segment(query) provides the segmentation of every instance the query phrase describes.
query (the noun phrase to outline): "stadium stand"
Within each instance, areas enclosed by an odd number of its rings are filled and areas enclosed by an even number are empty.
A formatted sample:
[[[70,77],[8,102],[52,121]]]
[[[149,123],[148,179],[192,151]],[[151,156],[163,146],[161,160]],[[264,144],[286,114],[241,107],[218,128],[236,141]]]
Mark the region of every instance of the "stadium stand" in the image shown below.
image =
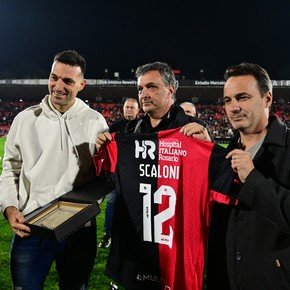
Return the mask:
[[[194,102],[197,108],[198,116],[208,124],[211,136],[216,142],[225,143],[230,139],[233,133],[229,123],[223,113],[222,96],[223,81],[210,81],[180,80],[176,96],[177,102],[180,103],[186,101]],[[8,133],[10,125],[16,114],[26,108],[39,102],[42,97],[47,93],[47,79],[10,79],[6,80],[0,80],[0,136],[4,136]],[[130,97],[137,97],[136,80],[130,80],[89,79],[80,97],[90,106],[104,115],[109,125],[122,116],[122,104],[125,98]],[[290,127],[290,81],[284,80],[273,81],[273,88],[274,102],[271,112],[276,114]]]
[[[219,143],[227,143],[233,134],[231,127],[223,111],[223,106],[220,104],[196,104],[198,115],[198,117],[207,123],[210,134],[215,141]],[[34,105],[39,102],[33,101],[24,101],[21,99],[17,101],[0,101],[0,136],[4,136],[8,133],[11,122],[18,113],[28,107]],[[88,105],[95,110],[99,111],[106,119],[109,125],[118,119],[122,117],[122,102],[90,102],[86,100]],[[278,116],[290,126],[290,102],[283,105],[279,102],[274,102],[272,108],[272,112]],[[142,115],[141,111],[140,115]]]

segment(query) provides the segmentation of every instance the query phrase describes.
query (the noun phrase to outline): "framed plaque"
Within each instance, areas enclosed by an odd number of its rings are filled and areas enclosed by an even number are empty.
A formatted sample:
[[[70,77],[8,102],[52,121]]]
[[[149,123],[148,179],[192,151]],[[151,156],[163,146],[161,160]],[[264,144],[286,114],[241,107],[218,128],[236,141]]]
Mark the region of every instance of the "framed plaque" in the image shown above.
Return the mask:
[[[83,210],[88,206],[90,205],[86,204],[79,204],[70,202],[62,201],[58,201],[50,207],[29,221],[28,224],[32,224],[38,226],[39,226],[53,230],[62,224],[82,210]]]
[[[25,216],[26,221],[25,224],[30,227],[32,235],[37,235],[46,238],[52,238],[61,241],[79,228],[85,225],[89,221],[95,218],[100,212],[98,201],[100,199],[108,193],[114,188],[114,183],[101,179],[97,178],[71,191],[66,193],[43,207],[39,208]]]

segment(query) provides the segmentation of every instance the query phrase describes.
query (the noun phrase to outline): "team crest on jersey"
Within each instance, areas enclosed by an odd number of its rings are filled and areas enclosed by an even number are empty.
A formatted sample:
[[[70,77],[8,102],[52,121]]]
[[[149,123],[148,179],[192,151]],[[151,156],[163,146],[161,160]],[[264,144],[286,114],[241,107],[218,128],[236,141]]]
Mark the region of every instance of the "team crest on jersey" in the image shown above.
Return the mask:
[[[140,142],[137,140],[135,140],[135,158],[139,159],[141,155],[141,158],[146,159],[148,155],[153,161],[155,158],[155,154],[154,154],[156,150],[156,145],[153,141],[149,140],[143,140]]]

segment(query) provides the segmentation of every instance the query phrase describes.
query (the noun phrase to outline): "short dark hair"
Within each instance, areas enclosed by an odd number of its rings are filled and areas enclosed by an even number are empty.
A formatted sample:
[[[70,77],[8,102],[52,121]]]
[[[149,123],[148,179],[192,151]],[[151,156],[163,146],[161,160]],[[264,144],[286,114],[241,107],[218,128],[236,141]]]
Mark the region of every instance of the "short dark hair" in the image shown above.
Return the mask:
[[[166,86],[172,85],[175,87],[175,93],[178,87],[178,82],[175,77],[174,73],[170,66],[166,63],[162,62],[152,62],[154,63],[149,63],[138,67],[135,74],[136,78],[138,78],[146,73],[150,71],[158,71],[160,74]]]
[[[249,75],[253,76],[256,80],[257,81],[258,89],[262,95],[263,94],[268,92],[272,92],[272,83],[270,78],[266,70],[260,66],[256,64],[244,62],[243,63],[233,66],[227,68],[224,75],[224,80],[227,81],[230,77],[245,76]]]
[[[71,66],[80,67],[81,69],[82,74],[84,77],[86,70],[86,62],[84,58],[77,52],[73,50],[65,50],[67,51],[63,51],[56,54],[54,58],[54,62],[57,61]]]

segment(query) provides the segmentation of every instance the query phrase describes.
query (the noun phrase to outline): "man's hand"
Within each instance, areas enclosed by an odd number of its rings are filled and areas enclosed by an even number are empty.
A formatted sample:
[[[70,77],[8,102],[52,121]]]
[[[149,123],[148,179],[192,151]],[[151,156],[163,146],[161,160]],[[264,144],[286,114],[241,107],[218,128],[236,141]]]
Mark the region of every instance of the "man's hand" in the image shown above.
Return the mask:
[[[96,146],[97,152],[101,147],[103,145],[108,141],[111,141],[112,139],[112,137],[110,133],[109,132],[105,132],[103,133],[99,133],[97,137]]]
[[[6,208],[4,213],[8,221],[9,222],[13,232],[22,238],[30,235],[30,229],[28,226],[24,225],[25,220],[24,216],[18,209],[13,206],[10,206]]]
[[[249,152],[238,149],[235,149],[228,153],[226,157],[227,159],[231,158],[231,165],[234,171],[238,173],[239,179],[244,183],[247,177],[251,171],[255,168],[250,154]]]
[[[197,123],[193,122],[194,123],[189,123],[182,127],[180,131],[181,133],[185,135],[194,137],[202,140],[211,141],[211,139],[207,130],[205,127]]]

